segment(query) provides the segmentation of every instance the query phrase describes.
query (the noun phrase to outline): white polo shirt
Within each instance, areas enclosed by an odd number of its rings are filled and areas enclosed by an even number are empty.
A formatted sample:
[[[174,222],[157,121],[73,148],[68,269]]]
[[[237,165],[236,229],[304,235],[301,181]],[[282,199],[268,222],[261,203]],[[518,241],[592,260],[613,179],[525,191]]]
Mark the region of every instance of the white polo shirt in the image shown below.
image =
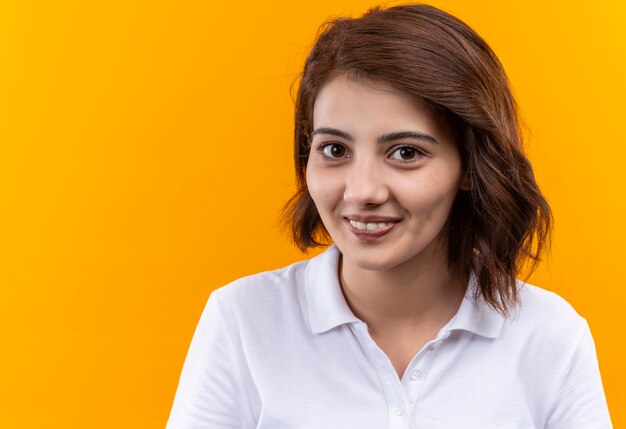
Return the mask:
[[[250,428],[275,429],[431,429],[468,428],[489,429],[528,428],[595,429],[612,427],[603,390],[593,341],[587,323],[558,295],[520,282],[521,304],[511,318],[506,319],[489,307],[472,299],[473,278],[456,315],[412,358],[401,380],[388,358],[370,337],[367,326],[352,313],[345,301],[337,276],[339,252],[334,245],[319,256],[281,269],[240,279],[212,293],[195,332],[183,369],[167,429]]]

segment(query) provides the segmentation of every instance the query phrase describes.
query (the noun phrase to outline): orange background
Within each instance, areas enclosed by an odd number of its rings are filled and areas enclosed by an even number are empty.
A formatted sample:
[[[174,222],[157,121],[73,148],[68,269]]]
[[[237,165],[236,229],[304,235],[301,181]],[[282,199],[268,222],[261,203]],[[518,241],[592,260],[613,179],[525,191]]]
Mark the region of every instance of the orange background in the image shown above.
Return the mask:
[[[213,3],[205,1],[39,1],[13,0],[0,3],[0,238],[1,426],[9,428],[151,428],[164,426],[193,329],[211,290],[240,276],[285,265],[302,258],[276,226],[278,210],[294,189],[291,148],[293,110],[289,90],[320,23],[329,15],[363,13],[371,3],[357,0],[284,2],[274,0]],[[626,300],[624,201],[626,138],[623,102],[626,98],[626,7],[622,1],[541,1],[510,2],[486,1],[433,1],[471,24],[492,45],[507,69],[530,130],[529,151],[539,181],[557,217],[552,257],[530,280],[565,297],[588,320],[594,333],[608,400],[616,428],[626,425],[626,391],[623,307]]]

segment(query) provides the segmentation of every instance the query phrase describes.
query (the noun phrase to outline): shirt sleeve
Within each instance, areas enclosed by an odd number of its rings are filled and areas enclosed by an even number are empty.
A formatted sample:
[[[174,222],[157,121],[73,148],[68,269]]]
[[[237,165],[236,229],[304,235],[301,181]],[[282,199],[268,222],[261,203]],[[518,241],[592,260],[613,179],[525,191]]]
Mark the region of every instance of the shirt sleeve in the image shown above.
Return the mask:
[[[183,367],[173,405],[166,429],[246,429],[257,427],[252,418],[239,365],[240,358],[235,350],[219,306],[218,298],[215,292],[210,297],[200,319],[195,332]]]
[[[545,429],[585,429],[589,428],[602,429],[610,429],[612,426],[602,384],[594,342],[588,326],[585,322],[585,329],[578,346],[556,392],[552,410],[549,416]]]

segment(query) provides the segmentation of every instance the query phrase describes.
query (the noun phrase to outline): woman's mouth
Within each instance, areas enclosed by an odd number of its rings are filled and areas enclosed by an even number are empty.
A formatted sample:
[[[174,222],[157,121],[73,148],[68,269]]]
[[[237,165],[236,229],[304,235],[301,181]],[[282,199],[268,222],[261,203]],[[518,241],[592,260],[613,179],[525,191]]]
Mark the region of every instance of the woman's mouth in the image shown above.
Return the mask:
[[[350,231],[362,240],[372,240],[381,237],[391,231],[398,222],[367,221],[363,221],[345,218],[345,221]]]
[[[361,231],[375,231],[387,227],[393,223],[379,222],[362,222],[351,220],[349,220],[350,224],[351,225]]]

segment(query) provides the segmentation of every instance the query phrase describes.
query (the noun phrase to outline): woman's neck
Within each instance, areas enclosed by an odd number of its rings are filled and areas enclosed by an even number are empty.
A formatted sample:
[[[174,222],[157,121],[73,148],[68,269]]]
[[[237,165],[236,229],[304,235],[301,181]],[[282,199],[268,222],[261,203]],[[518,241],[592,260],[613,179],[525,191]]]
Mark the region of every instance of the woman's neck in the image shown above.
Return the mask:
[[[390,270],[374,271],[361,269],[342,256],[339,265],[339,278],[346,301],[355,315],[367,324],[371,333],[382,333],[413,330],[422,327],[443,325],[455,314],[465,293],[468,278],[460,278],[451,272],[444,258],[431,258],[427,261],[412,261]]]

